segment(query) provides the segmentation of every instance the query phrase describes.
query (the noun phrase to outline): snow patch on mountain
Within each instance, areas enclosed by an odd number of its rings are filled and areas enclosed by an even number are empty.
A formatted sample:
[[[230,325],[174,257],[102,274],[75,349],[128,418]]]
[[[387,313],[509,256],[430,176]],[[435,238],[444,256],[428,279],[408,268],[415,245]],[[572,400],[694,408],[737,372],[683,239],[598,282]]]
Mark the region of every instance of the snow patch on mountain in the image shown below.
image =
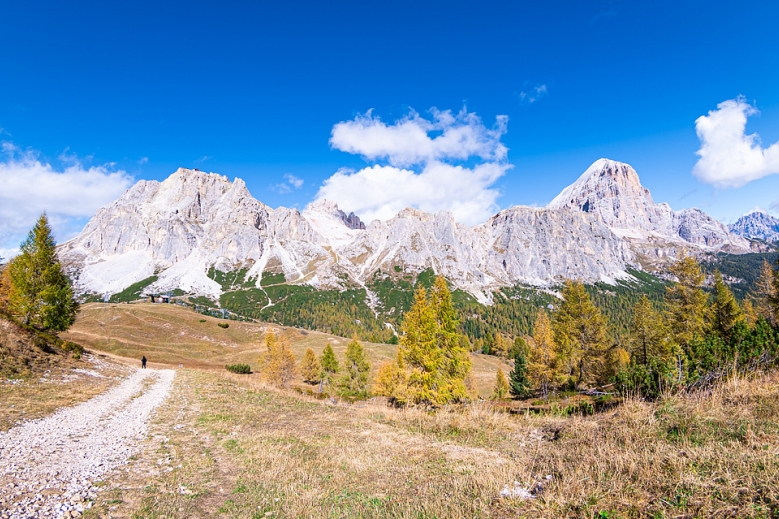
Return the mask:
[[[154,261],[150,254],[144,251],[131,251],[124,254],[102,256],[95,258],[90,262],[84,264],[79,279],[80,284],[85,287],[89,287],[89,291],[101,295],[110,295],[121,291],[131,285],[148,278],[154,274]]]

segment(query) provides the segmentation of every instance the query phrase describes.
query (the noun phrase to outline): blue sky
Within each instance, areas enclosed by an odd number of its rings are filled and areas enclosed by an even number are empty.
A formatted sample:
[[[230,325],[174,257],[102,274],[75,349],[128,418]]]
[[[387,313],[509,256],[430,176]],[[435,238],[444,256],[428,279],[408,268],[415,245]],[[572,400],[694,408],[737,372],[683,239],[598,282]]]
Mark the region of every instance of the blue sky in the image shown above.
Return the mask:
[[[373,185],[349,176],[378,164],[377,175],[401,169],[419,175],[434,165],[472,169],[487,163],[499,168],[475,181],[483,203],[472,215],[517,204],[545,204],[600,156],[632,164],[657,201],[666,201],[675,209],[696,206],[727,222],[757,206],[767,209],[779,198],[779,179],[772,155],[753,167],[756,179],[738,187],[742,167],[718,161],[697,178],[692,175],[700,145],[695,120],[727,101],[740,99],[741,112],[756,108],[761,113],[748,116],[746,134],[759,133],[763,149],[779,141],[779,2],[733,2],[455,2],[443,2],[124,2],[14,2],[5,4],[0,21],[0,141],[4,142],[0,173],[5,172],[0,217],[0,250],[18,244],[21,230],[42,204],[53,213],[61,240],[72,235],[95,208],[138,179],[163,179],[181,165],[243,178],[254,196],[271,206],[306,206],[330,178],[330,194],[351,200]],[[499,116],[508,118],[488,157],[420,156],[402,165],[389,151],[366,156],[362,141],[335,145],[330,140],[336,124],[360,121],[396,128],[395,121],[417,121],[434,138],[459,127],[494,133]],[[433,110],[450,111],[455,122],[438,124]],[[409,203],[440,209],[446,200],[430,202],[411,197]],[[450,193],[455,198],[469,188],[466,174]],[[377,216],[390,206],[365,206],[362,210]],[[508,149],[504,158],[494,155],[497,144]],[[26,193],[33,185],[52,196]],[[442,169],[435,178],[446,179],[449,169]]]

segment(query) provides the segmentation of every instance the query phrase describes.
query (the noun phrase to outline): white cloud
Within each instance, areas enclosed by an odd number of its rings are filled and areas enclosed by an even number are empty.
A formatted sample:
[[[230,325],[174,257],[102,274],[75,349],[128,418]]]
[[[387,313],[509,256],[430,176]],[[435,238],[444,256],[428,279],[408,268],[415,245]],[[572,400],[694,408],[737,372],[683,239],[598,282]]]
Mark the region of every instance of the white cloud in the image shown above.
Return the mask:
[[[335,201],[347,211],[353,211],[368,223],[374,219],[387,220],[406,207],[414,207],[432,213],[444,210],[452,212],[456,221],[470,225],[481,223],[494,214],[498,209],[496,202],[500,192],[489,187],[511,167],[508,163],[485,163],[471,169],[432,161],[419,173],[406,169],[377,165],[354,172],[341,170],[325,181],[316,197]]]
[[[65,166],[59,169],[40,160],[34,152],[21,150],[10,142],[3,142],[1,146],[7,157],[0,161],[0,183],[3,187],[0,191],[0,245],[6,253],[18,245],[43,211],[47,211],[58,242],[63,242],[79,231],[84,220],[92,216],[96,210],[117,198],[132,184],[133,178],[123,171],[111,171],[110,165],[85,167],[70,155],[66,156]]]
[[[285,174],[284,177],[290,185],[296,189],[297,189],[301,188],[304,183],[304,180],[295,176],[291,174]]]
[[[758,134],[745,135],[745,128],[748,117],[759,113],[757,109],[746,102],[743,96],[717,104],[717,110],[709,111],[708,116],[701,116],[695,121],[697,134],[701,142],[701,147],[697,152],[700,158],[693,169],[693,175],[701,181],[719,188],[740,187],[752,181],[771,174],[779,173],[779,142],[762,149]]]
[[[425,119],[415,112],[393,124],[385,124],[369,112],[352,120],[336,124],[332,131],[331,146],[340,150],[361,155],[371,161],[386,160],[387,164],[378,164],[356,171],[342,169],[326,180],[320,188],[316,198],[336,201],[344,211],[353,211],[365,221],[389,219],[406,207],[414,207],[427,212],[450,211],[458,222],[472,225],[483,222],[499,209],[496,201],[500,194],[492,185],[512,167],[506,160],[507,149],[499,140],[506,131],[507,116],[497,116],[494,128],[485,127],[478,116],[463,109],[459,112],[431,110],[431,119]],[[476,165],[461,163],[475,158]]]
[[[466,160],[471,157],[478,157],[484,160],[500,161],[506,158],[507,149],[499,140],[506,131],[507,116],[498,116],[494,127],[490,129],[484,126],[477,115],[464,109],[455,115],[450,111],[440,111],[432,109],[432,120],[425,119],[415,112],[391,125],[384,123],[370,111],[350,121],[341,122],[333,126],[330,143],[333,148],[350,153],[359,154],[369,160],[386,160],[391,166],[406,167],[437,160]]]
[[[294,189],[300,189],[304,183],[304,180],[295,176],[291,174],[286,174],[282,177],[285,179],[285,182],[279,183],[272,186],[271,189],[281,194],[285,194],[289,193]]]
[[[519,92],[517,95],[519,97],[521,104],[531,104],[537,101],[548,94],[548,90],[546,84],[541,84],[529,89],[529,90]]]
[[[147,164],[149,162],[149,158],[145,156],[140,158],[137,162],[141,165]]]

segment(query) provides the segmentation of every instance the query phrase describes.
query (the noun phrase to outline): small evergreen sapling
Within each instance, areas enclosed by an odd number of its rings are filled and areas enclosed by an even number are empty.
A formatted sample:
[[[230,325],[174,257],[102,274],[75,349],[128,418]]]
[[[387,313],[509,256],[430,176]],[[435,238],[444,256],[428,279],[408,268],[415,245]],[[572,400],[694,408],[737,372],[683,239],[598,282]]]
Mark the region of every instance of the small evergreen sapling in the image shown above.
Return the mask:
[[[370,365],[367,360],[362,344],[355,338],[347,345],[346,357],[343,374],[338,378],[337,385],[338,394],[344,397],[366,398],[368,395],[368,376],[370,369]]]
[[[329,341],[324,349],[320,360],[321,370],[320,379],[323,385],[332,385],[334,381],[335,376],[339,371],[339,364]]]
[[[523,398],[528,395],[528,391],[530,387],[527,370],[527,364],[525,356],[521,349],[517,348],[514,353],[514,366],[509,375],[509,387],[508,389],[511,395],[516,398]]]

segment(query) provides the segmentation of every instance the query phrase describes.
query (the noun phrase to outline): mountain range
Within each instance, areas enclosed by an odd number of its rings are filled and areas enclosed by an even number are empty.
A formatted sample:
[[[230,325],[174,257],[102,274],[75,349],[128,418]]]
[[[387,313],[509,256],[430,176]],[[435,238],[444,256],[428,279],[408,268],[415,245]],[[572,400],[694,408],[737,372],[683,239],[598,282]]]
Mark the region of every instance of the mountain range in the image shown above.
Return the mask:
[[[494,289],[519,284],[546,286],[567,279],[610,282],[629,277],[628,269],[652,270],[685,251],[745,253],[766,247],[739,234],[751,236],[744,225],[730,229],[698,209],[673,210],[665,203],[656,204],[631,165],[600,158],[544,208],[517,206],[502,210],[482,224],[471,227],[457,223],[448,211],[432,214],[408,207],[387,221],[362,222],[355,213],[347,214],[331,201],[317,200],[301,211],[283,207],[273,209],[252,197],[243,180],[181,168],[162,182],[141,180],[114,202],[100,209],[77,237],[61,245],[58,252],[79,293],[101,295],[116,293],[147,279],[146,293],[177,290],[218,299],[223,287],[208,272],[246,270],[246,280],[259,280],[265,272],[283,274],[286,282],[322,288],[364,287],[375,278],[433,270],[483,303],[489,303]]]

